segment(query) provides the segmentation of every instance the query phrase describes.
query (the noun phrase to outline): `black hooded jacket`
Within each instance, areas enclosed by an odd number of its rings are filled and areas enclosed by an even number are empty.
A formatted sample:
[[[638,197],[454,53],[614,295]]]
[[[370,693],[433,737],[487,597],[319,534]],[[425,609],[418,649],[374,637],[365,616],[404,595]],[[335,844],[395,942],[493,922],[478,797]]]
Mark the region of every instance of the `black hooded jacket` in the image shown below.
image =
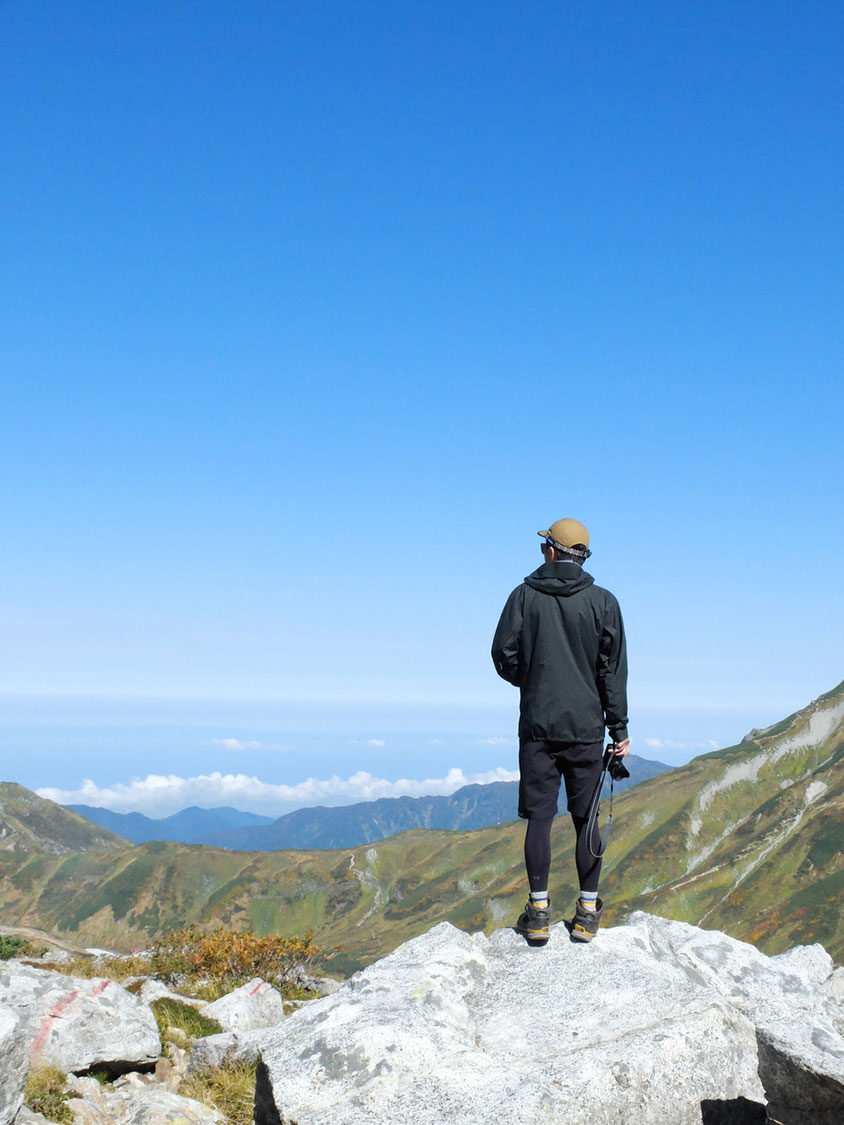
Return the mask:
[[[606,727],[615,742],[627,738],[627,655],[621,612],[613,594],[594,584],[593,577],[571,561],[546,562],[518,586],[507,600],[493,639],[492,656],[498,675],[521,689],[519,740],[601,741]]]

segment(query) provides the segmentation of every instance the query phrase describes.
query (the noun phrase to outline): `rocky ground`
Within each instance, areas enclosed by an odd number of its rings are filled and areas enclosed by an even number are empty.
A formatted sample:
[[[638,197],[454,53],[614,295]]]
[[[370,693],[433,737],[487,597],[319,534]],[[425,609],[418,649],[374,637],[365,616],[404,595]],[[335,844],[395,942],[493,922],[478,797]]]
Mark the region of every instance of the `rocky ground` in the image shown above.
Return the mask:
[[[240,1124],[251,1120],[257,1047],[251,1039],[258,1030],[278,1025],[289,1011],[305,1001],[285,1002],[277,989],[257,978],[211,1002],[173,991],[153,976],[137,975],[117,981],[108,974],[121,960],[103,951],[87,952],[96,976],[73,976],[73,965],[79,966],[78,950],[68,951],[55,947],[39,957],[18,957],[0,962],[0,1125],[37,1125],[49,1120],[69,1125],[185,1125],[220,1125],[228,1120]],[[299,990],[317,996],[339,986],[332,980],[302,977]],[[227,1106],[225,1115],[214,1102]]]
[[[243,1125],[253,1117],[256,1125],[493,1125],[515,1118],[567,1123],[587,1116],[591,1125],[604,1123],[838,1125],[844,1120],[844,975],[821,946],[799,946],[774,958],[723,934],[641,913],[621,926],[605,929],[591,945],[573,944],[563,922],[554,927],[547,947],[531,948],[511,929],[469,935],[444,922],[343,983],[309,980],[324,996],[290,1006],[268,982],[256,979],[212,1002],[170,991],[163,982],[142,974],[118,983],[107,975],[108,960],[101,957],[102,976],[74,977],[51,967],[59,954],[0,962],[0,1125],[44,1125],[33,1107],[68,1125]],[[61,1098],[33,1095],[33,1078],[51,1073],[65,1091]]]

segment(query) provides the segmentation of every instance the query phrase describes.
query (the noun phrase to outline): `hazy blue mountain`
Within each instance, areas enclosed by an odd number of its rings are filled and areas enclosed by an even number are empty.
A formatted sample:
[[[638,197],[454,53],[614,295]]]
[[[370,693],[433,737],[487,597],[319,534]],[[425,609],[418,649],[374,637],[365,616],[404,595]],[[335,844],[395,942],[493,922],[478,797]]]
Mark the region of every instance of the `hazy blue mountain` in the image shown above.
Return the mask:
[[[476,784],[463,787],[450,796],[384,798],[346,806],[305,808],[286,814],[268,825],[215,831],[193,841],[243,851],[268,851],[282,849],[324,849],[350,847],[383,839],[413,828],[464,830],[494,826],[517,818],[518,782],[496,782],[484,785]],[[617,792],[666,771],[672,767],[630,754],[626,760],[632,777],[615,785]]]
[[[240,851],[267,851],[283,849],[325,849],[354,846],[383,839],[412,828],[463,830],[489,827],[517,819],[517,782],[466,785],[448,797],[440,796],[387,798],[340,807],[317,807],[300,809],[275,819],[230,808],[206,809],[192,807],[161,819],[153,819],[139,813],[116,813],[106,809],[79,805],[65,806],[134,844],[156,841],[210,845]],[[671,769],[665,764],[631,755],[626,758],[632,777],[615,785],[618,791]]]
[[[209,833],[272,824],[273,818],[226,807],[211,809],[189,807],[163,819],[153,819],[139,813],[118,813],[107,809],[82,805],[68,805],[67,808],[133,843],[145,843],[151,841],[162,841],[184,843],[194,843]]]

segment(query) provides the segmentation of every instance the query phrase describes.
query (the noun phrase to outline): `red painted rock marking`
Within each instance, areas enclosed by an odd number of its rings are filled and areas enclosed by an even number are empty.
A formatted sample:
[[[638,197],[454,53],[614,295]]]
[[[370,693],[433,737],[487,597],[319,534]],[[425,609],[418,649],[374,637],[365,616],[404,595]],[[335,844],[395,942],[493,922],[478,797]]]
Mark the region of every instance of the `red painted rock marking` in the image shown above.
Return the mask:
[[[102,994],[112,981],[109,979],[107,979],[102,982],[98,984],[91,994],[92,999]]]
[[[41,1024],[36,1035],[32,1045],[33,1052],[38,1053],[42,1051],[45,1045],[54,1021],[61,1016],[68,1007],[75,1001],[79,994],[79,990],[75,989],[70,993],[63,996],[56,1002]]]
[[[253,996],[267,983],[262,981],[248,994],[251,996]]]

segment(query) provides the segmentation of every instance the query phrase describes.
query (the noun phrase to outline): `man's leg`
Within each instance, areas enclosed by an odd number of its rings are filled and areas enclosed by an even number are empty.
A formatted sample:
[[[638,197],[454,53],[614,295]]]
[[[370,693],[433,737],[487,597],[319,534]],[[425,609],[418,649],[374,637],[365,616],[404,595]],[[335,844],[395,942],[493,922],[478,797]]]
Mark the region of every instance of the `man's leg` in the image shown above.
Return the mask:
[[[530,890],[529,900],[515,927],[532,942],[543,943],[549,939],[550,907],[548,896],[548,881],[551,856],[550,835],[551,825],[556,814],[560,777],[555,754],[547,741],[523,741],[520,745],[519,763],[520,767],[519,815],[528,820],[525,841],[525,861]]]
[[[550,834],[553,821],[553,817],[532,818],[528,821],[524,845],[524,856],[530,891],[530,900],[537,909],[548,909],[548,883],[551,859],[551,847]]]
[[[601,861],[594,853],[600,853],[600,834],[596,822],[590,835],[587,828],[589,809],[602,773],[603,742],[570,746],[563,757],[563,766],[569,810],[576,833],[575,859],[580,889],[580,893],[572,923],[572,939],[579,941],[590,941],[598,931],[604,906],[596,894],[601,870]]]
[[[600,852],[601,842],[597,819],[593,822],[591,840],[587,830],[588,818],[570,814],[576,833],[575,859],[580,889],[580,902],[587,911],[596,910],[597,893],[602,863],[602,858],[595,858],[595,854]]]

